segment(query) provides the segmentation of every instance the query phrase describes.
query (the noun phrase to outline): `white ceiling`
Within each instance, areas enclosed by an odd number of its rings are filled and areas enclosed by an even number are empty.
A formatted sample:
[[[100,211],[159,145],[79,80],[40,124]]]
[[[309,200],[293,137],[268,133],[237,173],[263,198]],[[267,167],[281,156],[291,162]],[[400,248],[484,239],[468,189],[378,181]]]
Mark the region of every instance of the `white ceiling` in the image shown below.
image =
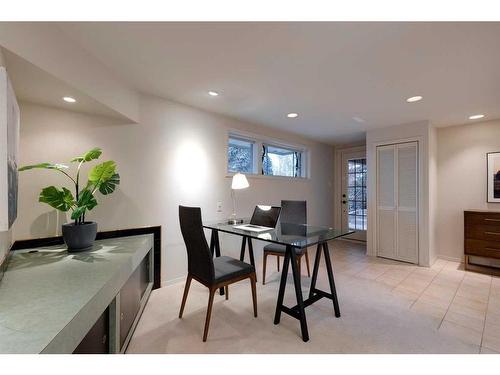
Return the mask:
[[[287,23],[60,23],[58,27],[138,90],[244,120],[290,131],[328,142],[337,143],[361,140],[367,129],[430,119],[437,127],[465,123],[470,114],[485,113],[487,119],[500,118],[500,23]],[[404,99],[414,95],[423,95],[422,102],[408,104]],[[299,118],[289,119],[284,116],[289,112],[299,112]],[[213,98],[206,93],[210,90],[218,91],[220,96]],[[362,118],[364,122],[356,122],[353,117]]]
[[[6,49],[1,49],[6,61],[6,67],[18,100],[50,106],[67,110],[89,114],[95,114],[122,120],[127,118],[99,102],[63,81],[55,77]],[[73,103],[67,103],[61,99],[66,96],[77,98],[77,102]]]

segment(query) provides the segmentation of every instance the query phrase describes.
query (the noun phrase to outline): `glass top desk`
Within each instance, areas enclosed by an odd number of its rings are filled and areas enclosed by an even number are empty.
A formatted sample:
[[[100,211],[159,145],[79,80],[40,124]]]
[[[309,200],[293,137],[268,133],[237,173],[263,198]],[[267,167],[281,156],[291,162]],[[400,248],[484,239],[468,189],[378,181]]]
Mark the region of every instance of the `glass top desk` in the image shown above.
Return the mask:
[[[274,324],[279,324],[282,311],[300,321],[302,337],[305,342],[309,340],[305,308],[324,297],[332,300],[336,318],[341,316],[335,286],[332,266],[328,246],[328,241],[353,233],[350,229],[345,231],[326,227],[285,223],[279,223],[275,229],[262,232],[254,232],[236,228],[226,222],[218,223],[204,223],[204,228],[211,230],[210,251],[216,256],[220,256],[220,249],[219,232],[242,236],[242,242],[239,260],[244,260],[247,242],[249,250],[250,263],[255,266],[252,243],[253,239],[279,244],[286,246],[285,258],[283,264],[279,290],[274,320]],[[295,249],[301,249],[317,245],[309,296],[304,300],[302,295],[300,273],[299,275]],[[292,269],[297,305],[290,307],[284,306],[283,302],[288,270],[290,263]],[[330,292],[317,289],[316,284],[321,256],[323,252],[329,282]],[[243,221],[248,224],[248,219]]]

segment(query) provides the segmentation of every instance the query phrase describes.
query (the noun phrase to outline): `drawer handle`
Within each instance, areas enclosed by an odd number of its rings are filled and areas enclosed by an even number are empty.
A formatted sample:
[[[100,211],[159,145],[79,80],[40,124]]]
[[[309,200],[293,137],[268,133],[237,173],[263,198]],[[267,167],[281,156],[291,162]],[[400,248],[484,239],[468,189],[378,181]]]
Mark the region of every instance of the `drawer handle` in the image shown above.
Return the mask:
[[[498,232],[494,232],[486,231],[483,233],[490,235],[500,235],[500,233]]]
[[[498,248],[485,247],[486,250],[499,251],[500,251],[500,249]]]
[[[494,219],[486,218],[483,220],[487,221],[500,222],[500,219]]]

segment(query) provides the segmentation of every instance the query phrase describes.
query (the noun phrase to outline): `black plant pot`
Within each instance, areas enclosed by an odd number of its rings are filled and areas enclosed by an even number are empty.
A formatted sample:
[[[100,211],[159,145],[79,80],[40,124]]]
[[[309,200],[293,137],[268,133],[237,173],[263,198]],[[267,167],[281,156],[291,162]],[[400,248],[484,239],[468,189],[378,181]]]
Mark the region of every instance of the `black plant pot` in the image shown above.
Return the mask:
[[[76,252],[88,250],[92,247],[96,237],[97,231],[97,222],[86,222],[79,225],[75,225],[74,223],[67,223],[62,225],[62,232],[63,238],[65,242],[68,247],[68,252]]]

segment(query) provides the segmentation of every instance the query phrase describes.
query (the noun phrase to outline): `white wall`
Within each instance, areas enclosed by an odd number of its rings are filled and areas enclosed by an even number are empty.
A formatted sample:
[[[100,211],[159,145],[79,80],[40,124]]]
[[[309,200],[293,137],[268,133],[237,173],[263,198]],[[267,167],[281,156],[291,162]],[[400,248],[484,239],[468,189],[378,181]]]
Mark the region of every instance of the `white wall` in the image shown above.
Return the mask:
[[[432,154],[430,150],[435,139],[435,132],[429,122],[425,121],[423,122],[406,124],[395,126],[371,130],[367,132],[367,166],[368,174],[367,178],[368,194],[368,220],[367,243],[367,255],[376,256],[376,234],[375,230],[376,216],[376,146],[380,144],[388,144],[412,140],[418,140],[419,144],[419,239],[419,265],[428,266],[434,262],[436,252],[433,248],[430,232],[431,232],[430,224],[433,220],[433,214],[435,211],[435,200],[431,199],[431,190],[434,185],[430,181],[431,177],[430,172],[430,159]]]
[[[2,265],[4,259],[11,245],[11,230],[7,231],[0,231],[0,265]],[[0,67],[4,67],[5,63],[1,47],[0,50]],[[0,266],[0,279],[1,277],[1,268]]]
[[[102,147],[104,151],[102,158],[116,160],[121,178],[120,189],[112,195],[99,200],[101,204],[89,215],[89,219],[97,221],[101,230],[154,225],[162,225],[163,258],[163,283],[185,276],[187,270],[185,250],[178,224],[178,204],[201,206],[204,220],[225,219],[231,213],[230,180],[226,173],[226,136],[229,129],[245,131],[307,146],[310,151],[310,180],[256,177],[249,179],[250,188],[237,192],[239,215],[250,215],[256,203],[279,204],[281,199],[304,199],[308,201],[308,213],[310,224],[333,225],[333,147],[293,135],[241,122],[156,98],[142,97],[140,104],[140,124],[119,124],[114,120],[74,113],[21,102],[20,164],[48,161],[64,162],[94,146]],[[66,183],[65,178],[48,171],[37,170],[20,173],[19,215],[14,227],[14,239],[19,239],[54,235],[60,232],[60,224],[66,219],[47,206],[36,202],[40,189],[51,184]],[[239,241],[223,238],[223,253],[231,255],[239,255]],[[223,202],[223,214],[215,212],[217,201]],[[261,246],[256,246],[256,257],[261,250]]]
[[[438,131],[438,197],[437,234],[438,254],[441,258],[456,260],[463,260],[463,211],[469,209],[477,209],[500,210],[500,204],[487,203],[486,191],[487,187],[486,178],[486,153],[500,151],[500,120],[437,129]]]
[[[429,177],[428,179],[429,183],[429,218],[428,222],[429,234],[429,262],[431,266],[438,257],[438,251],[437,236],[438,230],[437,226],[438,214],[438,204],[439,200],[438,191],[438,151],[437,128],[430,126],[429,129],[429,154],[428,161],[429,165],[428,169]]]

